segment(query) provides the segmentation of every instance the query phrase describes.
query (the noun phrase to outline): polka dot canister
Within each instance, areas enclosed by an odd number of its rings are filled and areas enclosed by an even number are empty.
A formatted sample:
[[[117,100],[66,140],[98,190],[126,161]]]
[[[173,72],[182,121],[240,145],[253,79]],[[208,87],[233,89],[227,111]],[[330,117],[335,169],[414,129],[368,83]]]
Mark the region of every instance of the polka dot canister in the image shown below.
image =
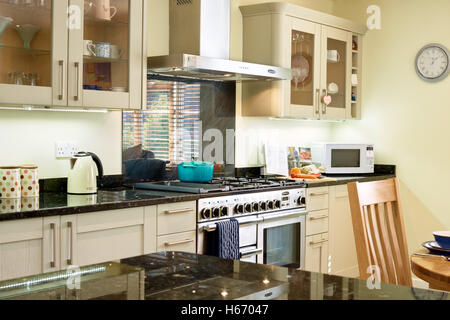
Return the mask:
[[[21,186],[20,171],[21,171],[19,167],[0,167],[0,198],[5,199],[14,199],[21,198]]]
[[[16,198],[18,199],[0,199],[0,214],[11,213],[21,212],[21,198]]]
[[[20,166],[21,190],[22,188],[21,197],[39,197],[39,182],[38,167],[34,165],[24,165]]]
[[[34,211],[39,209],[39,197],[26,198],[22,197],[21,200],[21,211],[24,212]]]

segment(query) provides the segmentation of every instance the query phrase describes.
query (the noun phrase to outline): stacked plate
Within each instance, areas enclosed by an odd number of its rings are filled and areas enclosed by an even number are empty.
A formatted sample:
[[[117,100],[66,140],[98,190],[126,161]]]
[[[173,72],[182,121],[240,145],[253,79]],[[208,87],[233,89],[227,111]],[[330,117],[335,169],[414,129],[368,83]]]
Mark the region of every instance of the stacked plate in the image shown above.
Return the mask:
[[[436,241],[428,241],[423,243],[422,245],[427,249],[431,252],[429,253],[441,255],[450,256],[450,231],[439,231],[433,233],[435,240]]]

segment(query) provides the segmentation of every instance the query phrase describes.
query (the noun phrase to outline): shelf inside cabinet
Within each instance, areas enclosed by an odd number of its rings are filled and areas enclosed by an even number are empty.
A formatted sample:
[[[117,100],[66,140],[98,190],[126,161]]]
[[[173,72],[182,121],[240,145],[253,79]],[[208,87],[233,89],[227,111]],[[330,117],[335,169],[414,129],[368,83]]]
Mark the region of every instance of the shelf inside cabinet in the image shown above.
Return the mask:
[[[13,1],[7,0],[0,0],[0,7],[3,8],[20,13],[33,11],[33,14],[38,14],[42,13],[49,14],[51,11],[51,6],[49,3],[45,3],[43,6],[39,5],[37,5],[37,2],[31,2],[33,3],[28,5],[23,3],[22,4],[16,3],[11,2]]]
[[[92,56],[86,56],[86,55],[82,57],[84,57],[84,61],[87,63],[127,63],[128,61],[128,59],[121,58],[121,59],[104,58]]]
[[[128,26],[128,21],[114,20],[115,19],[110,20],[106,20],[98,19],[86,16],[85,15],[84,21],[85,19],[85,24],[89,26]]]
[[[44,56],[52,54],[50,50],[38,49],[28,49],[23,47],[9,46],[8,45],[0,44],[0,49],[5,50],[17,50],[21,52],[22,53],[28,54],[34,56]]]

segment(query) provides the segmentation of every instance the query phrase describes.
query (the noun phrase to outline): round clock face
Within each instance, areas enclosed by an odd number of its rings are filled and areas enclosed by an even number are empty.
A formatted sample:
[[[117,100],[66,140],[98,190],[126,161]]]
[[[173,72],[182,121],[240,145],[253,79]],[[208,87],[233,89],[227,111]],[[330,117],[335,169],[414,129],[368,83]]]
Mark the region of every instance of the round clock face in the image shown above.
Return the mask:
[[[424,80],[433,82],[441,80],[445,78],[448,74],[450,70],[450,58],[449,51],[444,47],[440,45],[436,44],[432,44],[425,47],[421,50],[417,56],[416,61],[416,70],[419,76]]]

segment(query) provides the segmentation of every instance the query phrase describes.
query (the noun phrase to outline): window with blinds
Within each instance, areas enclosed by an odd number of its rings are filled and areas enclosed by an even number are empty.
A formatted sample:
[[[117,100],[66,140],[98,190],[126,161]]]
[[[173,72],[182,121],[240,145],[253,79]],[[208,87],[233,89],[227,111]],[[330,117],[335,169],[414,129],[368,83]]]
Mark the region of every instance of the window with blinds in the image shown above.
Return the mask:
[[[147,84],[147,109],[142,111],[123,111],[123,150],[142,143],[143,149],[154,153],[156,159],[170,161],[172,165],[185,161],[189,161],[193,158],[200,158],[200,144],[202,131],[200,117],[200,83],[189,83],[165,81],[149,80]]]

